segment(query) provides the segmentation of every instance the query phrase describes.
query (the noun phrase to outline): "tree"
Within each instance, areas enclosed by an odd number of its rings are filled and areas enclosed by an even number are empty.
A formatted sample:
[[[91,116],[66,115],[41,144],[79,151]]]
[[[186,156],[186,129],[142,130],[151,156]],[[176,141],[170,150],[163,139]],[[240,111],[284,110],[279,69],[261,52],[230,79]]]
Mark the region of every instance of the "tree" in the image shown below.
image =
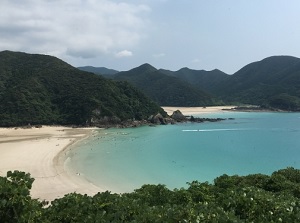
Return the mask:
[[[30,177],[30,174],[18,171],[13,172],[9,171],[6,177],[0,177],[0,216],[1,222],[37,222],[41,219],[42,211],[42,206],[46,203],[40,202],[34,199],[31,199],[30,192],[34,179]]]

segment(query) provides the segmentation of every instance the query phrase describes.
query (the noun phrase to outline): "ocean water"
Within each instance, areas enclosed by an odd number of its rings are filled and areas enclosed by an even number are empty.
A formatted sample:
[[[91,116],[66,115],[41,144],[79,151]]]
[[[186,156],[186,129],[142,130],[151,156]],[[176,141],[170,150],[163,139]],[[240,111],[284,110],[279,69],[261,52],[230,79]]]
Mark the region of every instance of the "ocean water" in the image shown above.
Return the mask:
[[[88,139],[79,143],[67,154],[69,157],[67,165],[69,169],[102,188],[114,192],[129,192],[140,187],[144,184],[164,184],[170,189],[186,187],[186,182],[191,182],[195,180],[212,183],[215,178],[223,174],[234,175],[245,175],[255,173],[269,174],[279,169],[289,167],[300,168],[300,113],[282,113],[227,112],[205,115],[200,117],[209,117],[234,118],[234,120],[227,120],[219,122],[191,123],[152,127],[147,126],[136,128],[100,130]]]

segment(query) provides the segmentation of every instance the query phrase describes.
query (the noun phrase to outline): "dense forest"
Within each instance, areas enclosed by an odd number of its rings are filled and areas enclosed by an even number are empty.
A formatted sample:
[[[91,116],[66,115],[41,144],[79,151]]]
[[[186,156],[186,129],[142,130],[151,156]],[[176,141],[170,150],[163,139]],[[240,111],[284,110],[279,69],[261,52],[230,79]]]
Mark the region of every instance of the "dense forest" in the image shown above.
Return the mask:
[[[120,80],[127,81],[132,84],[139,89],[149,97],[160,105],[163,106],[180,106],[184,107],[221,105],[221,103],[218,99],[203,91],[195,87],[190,84],[175,77],[169,76],[161,72],[155,68],[148,64],[144,64],[128,71],[120,72],[116,74],[110,76],[115,80]]]
[[[187,68],[183,68],[177,71],[173,71],[162,69],[158,70],[148,64],[135,68],[129,71],[106,75],[106,77],[121,80],[127,80],[145,93],[160,105],[181,106],[199,106],[227,104],[237,104],[235,105],[246,104],[257,105],[266,108],[293,111],[300,111],[300,59],[295,57],[287,56],[273,56],[262,60],[251,63],[241,69],[233,74],[229,75],[217,69],[211,71],[199,70],[194,70]]]
[[[160,69],[160,73],[161,72],[167,75],[172,76],[187,82],[195,87],[199,89],[201,89],[206,92],[214,92],[214,90],[219,88],[221,82],[227,78],[228,76],[227,74],[217,69],[211,71],[199,70],[195,70],[187,68],[183,68],[179,70],[174,72],[168,70]]]
[[[269,106],[285,110],[299,110],[300,106],[300,59],[294,57],[284,56],[273,56],[265,59],[261,61],[252,63],[244,67],[233,75],[221,82],[218,89],[213,90],[216,95],[223,95],[222,98],[227,101],[235,101],[244,103],[261,105],[267,107]]]
[[[171,75],[166,74],[163,70],[158,70],[149,64],[144,64],[140,66],[132,69],[128,71],[118,72],[114,70],[101,67],[93,67],[89,66],[85,67],[78,67],[80,70],[92,72],[99,75],[100,74],[106,78],[116,80],[127,81],[136,87],[153,100],[161,106],[202,106],[223,105],[222,101],[213,96],[208,93],[201,90],[191,84],[176,77]]]
[[[76,222],[180,222],[284,222],[294,223],[299,222],[300,216],[300,170],[289,167],[289,168],[279,170],[270,175],[256,174],[245,176],[229,176],[225,174],[215,179],[213,183],[193,181],[187,184],[187,188],[183,188],[171,190],[163,185],[145,185],[131,193],[115,194],[108,191],[89,196],[75,193],[67,194],[62,198],[52,201],[50,205],[46,202],[31,198],[30,192],[34,179],[27,173],[16,171],[7,173],[7,177],[0,177],[0,216],[1,222],[43,222],[48,223],[63,222],[67,223]]]
[[[104,67],[99,67],[87,66],[84,66],[80,67],[76,67],[80,70],[89,72],[102,75],[106,76],[107,74],[107,76],[115,74],[119,72],[119,71],[113,69],[109,69]]]
[[[88,72],[81,71],[54,57],[45,55],[29,54],[17,52],[4,51],[0,53],[0,126],[12,126],[32,124],[63,124],[88,125],[101,120],[108,120],[117,122],[121,120],[134,119],[139,120],[146,119],[150,116],[159,112],[163,115],[167,115],[159,106],[130,84],[120,81],[116,82]]]
[[[227,104],[246,104],[259,105],[266,108],[271,108],[294,111],[300,111],[300,59],[289,56],[274,56],[247,65],[232,75],[228,75],[218,70],[208,71],[198,71],[185,68],[175,72],[165,71],[165,73],[186,81],[191,84],[206,91],[222,100]]]

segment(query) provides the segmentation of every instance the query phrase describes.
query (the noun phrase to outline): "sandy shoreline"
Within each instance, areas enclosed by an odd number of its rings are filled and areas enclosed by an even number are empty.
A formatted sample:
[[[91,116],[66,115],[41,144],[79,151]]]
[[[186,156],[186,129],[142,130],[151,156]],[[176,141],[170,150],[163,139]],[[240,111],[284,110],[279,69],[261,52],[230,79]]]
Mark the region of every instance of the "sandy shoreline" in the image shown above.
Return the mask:
[[[229,112],[224,110],[225,109],[231,109],[237,106],[212,106],[210,107],[161,107],[169,114],[167,115],[172,115],[173,112],[177,110],[179,110],[183,113],[181,114],[188,116],[188,115],[203,114],[212,113]]]
[[[77,192],[83,194],[87,194],[92,195],[102,190],[83,179],[79,176],[69,174],[65,171],[64,162],[67,157],[63,156],[65,149],[72,144],[88,136],[92,133],[93,129],[82,129],[63,127],[56,127],[44,126],[41,128],[22,129],[6,128],[0,128],[0,175],[5,176],[8,170],[18,170],[20,171],[29,172],[33,178],[35,178],[31,192],[32,197],[50,201],[63,196],[68,193]]]

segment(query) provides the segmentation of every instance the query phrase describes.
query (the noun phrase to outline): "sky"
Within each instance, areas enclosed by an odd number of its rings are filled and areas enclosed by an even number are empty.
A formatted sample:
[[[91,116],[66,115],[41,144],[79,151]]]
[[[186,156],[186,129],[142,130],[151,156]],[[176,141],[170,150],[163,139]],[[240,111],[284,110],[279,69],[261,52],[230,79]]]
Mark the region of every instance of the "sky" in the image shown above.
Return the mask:
[[[29,0],[0,0],[0,51],[7,50],[51,55],[59,58],[76,67],[83,66],[107,67],[121,71],[131,69],[145,63],[149,63],[156,68],[162,68],[174,71],[184,67],[199,70],[209,70],[218,69],[228,74],[232,74],[251,62],[258,61],[270,56],[279,55],[287,55],[300,57],[300,0],[151,0]]]

